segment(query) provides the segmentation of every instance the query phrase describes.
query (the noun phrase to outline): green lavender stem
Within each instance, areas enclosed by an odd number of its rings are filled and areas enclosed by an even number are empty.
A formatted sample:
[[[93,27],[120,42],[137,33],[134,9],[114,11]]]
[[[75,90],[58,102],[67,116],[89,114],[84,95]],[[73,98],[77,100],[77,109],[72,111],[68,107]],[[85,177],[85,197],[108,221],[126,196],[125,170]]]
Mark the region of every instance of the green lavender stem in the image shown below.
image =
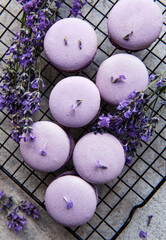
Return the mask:
[[[163,73],[159,75],[159,77],[150,83],[143,91],[144,92],[149,88],[155,83],[162,77],[165,75],[166,71],[163,72]]]

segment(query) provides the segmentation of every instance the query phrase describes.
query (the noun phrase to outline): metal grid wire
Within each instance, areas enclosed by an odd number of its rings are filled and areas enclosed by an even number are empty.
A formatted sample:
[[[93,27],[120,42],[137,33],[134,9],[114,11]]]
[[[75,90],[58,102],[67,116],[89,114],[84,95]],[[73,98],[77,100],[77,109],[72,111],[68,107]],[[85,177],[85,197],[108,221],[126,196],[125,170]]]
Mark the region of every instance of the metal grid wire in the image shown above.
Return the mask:
[[[113,181],[98,187],[99,191],[99,199],[96,212],[92,219],[82,227],[74,228],[66,228],[78,239],[116,239],[130,221],[136,208],[141,207],[148,201],[165,181],[165,162],[166,158],[164,150],[166,130],[165,127],[165,116],[163,112],[160,121],[154,134],[148,143],[143,142],[143,147],[139,149],[136,157],[130,166],[126,165],[123,171],[119,177]],[[47,186],[54,180],[57,175],[65,170],[73,170],[72,161],[64,168],[57,172],[48,174],[35,171],[30,168],[23,160],[19,151],[19,145],[14,142],[10,135],[10,131],[11,127],[10,122],[11,118],[7,111],[3,110],[0,115],[0,139],[1,143],[0,160],[0,169],[27,193],[39,204],[44,208],[44,196]],[[117,1],[115,0],[89,0],[87,5],[83,8],[83,18],[90,23],[95,30],[98,37],[98,51],[94,61],[90,66],[83,71],[77,74],[89,78],[94,82],[97,70],[102,61],[114,54],[126,51],[121,51],[112,46],[107,37],[106,26],[107,16],[111,9]],[[21,7],[15,0],[2,0],[0,7],[1,16],[0,19],[0,54],[1,56],[0,69],[5,68],[5,55],[11,43],[14,32],[20,29]],[[164,22],[161,35],[151,47],[142,51],[132,53],[141,59],[145,64],[148,69],[149,73],[162,73],[166,65],[166,23]],[[70,75],[65,73],[60,72],[50,64],[42,51],[42,78],[44,79],[46,87],[42,93],[42,101],[40,110],[35,116],[35,120],[53,120],[48,108],[48,100],[50,92],[58,81]],[[77,141],[91,129],[85,127],[78,129],[70,129],[76,141]],[[59,17],[69,17],[71,5],[72,1],[65,1],[64,6]],[[166,1],[157,0],[156,2],[162,11],[164,16],[166,16]],[[109,105],[104,102],[102,104],[102,111],[105,112],[111,111]],[[155,106],[155,116],[163,108],[162,104]],[[160,102],[164,101],[164,97],[160,97]]]

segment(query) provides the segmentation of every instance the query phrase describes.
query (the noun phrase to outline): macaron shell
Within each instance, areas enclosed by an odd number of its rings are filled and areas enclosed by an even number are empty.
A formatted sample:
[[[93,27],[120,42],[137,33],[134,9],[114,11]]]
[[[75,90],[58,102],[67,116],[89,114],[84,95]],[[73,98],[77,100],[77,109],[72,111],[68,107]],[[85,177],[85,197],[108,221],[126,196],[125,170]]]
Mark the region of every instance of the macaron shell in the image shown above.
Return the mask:
[[[75,170],[73,171],[68,171],[64,172],[59,175],[58,176],[57,178],[68,175],[80,176],[78,174]],[[91,185],[93,188],[95,192],[96,196],[96,200],[98,201],[98,190],[96,185],[95,184],[91,184]]]
[[[100,66],[97,73],[96,78],[96,84],[100,92],[102,98],[107,102],[113,105],[117,105],[122,101],[127,98],[130,93],[135,90],[140,91],[144,89],[148,86],[149,76],[148,77],[148,72],[143,62],[138,58],[132,55],[123,53],[121,54],[117,54],[112,56],[104,61]],[[114,79],[119,77],[119,75],[123,75],[127,78],[126,79],[118,82],[112,83],[111,78],[112,75]]]
[[[89,221],[95,212],[97,203],[96,196],[95,192],[92,186],[79,177],[67,175],[67,176],[60,177],[53,181],[49,186],[46,191],[45,198],[45,205],[48,212],[51,217],[57,222],[62,225],[67,226],[79,226]],[[69,201],[71,200],[73,203],[73,207],[67,210],[67,205],[64,197]]]
[[[73,76],[75,77],[69,77],[62,80],[56,85],[52,91],[50,96],[49,101],[50,110],[54,118],[61,124],[67,127],[71,127],[75,128],[84,126],[91,122],[95,118],[99,111],[100,107],[100,94],[98,89],[94,83],[88,79],[83,77]],[[71,106],[75,104],[76,100],[82,100],[82,103],[78,107],[76,113],[72,110]]]
[[[115,45],[119,46],[124,49],[129,50],[139,50],[147,48],[157,39],[162,29],[163,20],[162,13],[160,9],[156,3],[151,0],[120,0],[111,10],[108,16],[107,29],[108,27],[108,35],[110,39]],[[133,33],[129,40],[124,40],[123,37],[132,32],[133,30]]]
[[[93,60],[97,51],[97,37],[95,32],[88,22],[75,18],[67,18],[59,21],[54,24],[48,31],[45,37],[44,42],[44,49],[47,56],[54,66],[63,71],[74,72],[82,69],[91,63]],[[67,43],[65,46],[64,39],[66,39]],[[81,50],[79,46],[80,42],[81,40]]]
[[[20,144],[20,148],[21,154],[26,163],[31,167],[36,170],[44,172],[52,172],[60,168],[69,160],[70,154],[70,140],[68,136],[64,130],[56,124],[46,121],[41,121],[33,124],[32,126],[33,132],[34,137],[35,135],[35,140],[30,140],[26,142],[23,141],[25,140],[21,140]],[[41,150],[45,150],[46,154],[47,155],[43,156],[40,153]]]
[[[78,141],[75,147],[73,154],[73,160],[74,166],[79,175],[87,181],[94,184],[101,184],[106,183],[116,178],[121,172],[124,166],[125,162],[125,157],[123,148],[119,140],[112,135],[107,133],[94,135],[94,133],[87,134]],[[95,161],[99,161],[103,165],[107,167],[107,169],[98,168]]]

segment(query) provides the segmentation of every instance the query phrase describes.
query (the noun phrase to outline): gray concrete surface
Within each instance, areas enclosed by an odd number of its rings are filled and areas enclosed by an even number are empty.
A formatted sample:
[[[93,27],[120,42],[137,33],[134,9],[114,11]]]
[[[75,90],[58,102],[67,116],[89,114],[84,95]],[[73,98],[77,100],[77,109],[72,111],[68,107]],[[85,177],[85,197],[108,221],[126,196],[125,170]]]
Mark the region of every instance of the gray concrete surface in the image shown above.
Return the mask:
[[[94,228],[101,222],[101,218],[106,219],[88,239],[95,240],[102,239],[97,232],[99,232],[105,239],[109,239],[115,234],[107,224],[111,224],[117,231],[127,218],[130,211],[133,206],[140,203],[152,190],[159,182],[166,173],[166,164],[164,160],[166,153],[160,153],[164,149],[165,143],[161,137],[166,137],[166,130],[161,131],[160,135],[155,139],[156,136],[166,124],[161,118],[160,123],[157,127],[156,131],[151,140],[153,141],[150,148],[144,152],[147,146],[145,143],[142,148],[138,149],[138,154],[142,155],[138,162],[134,163],[131,169],[126,166],[121,174],[122,180],[118,182],[118,178],[106,185],[98,186],[100,198],[104,198],[104,201],[99,201],[96,213],[90,221],[90,223]],[[147,204],[144,208],[137,210],[132,221],[117,239],[120,240],[135,240],[139,239],[139,231],[142,230],[148,231],[148,240],[166,240],[165,226],[166,218],[166,185],[164,185]],[[18,180],[34,194],[40,201],[44,201],[44,195],[46,188],[45,184],[41,184],[35,191],[40,182],[36,175],[41,179],[45,178],[44,183],[49,184],[54,178],[53,174],[47,175],[43,173],[35,172],[31,176],[29,169],[24,164],[17,145],[4,131],[0,130],[0,142],[4,143],[4,147],[0,149],[0,164],[4,164],[5,169],[9,171]],[[7,240],[24,239],[28,240],[33,239],[49,240],[74,239],[72,235],[61,226],[55,223],[44,210],[40,208],[41,214],[40,220],[35,222],[29,218],[28,223],[24,231],[16,236],[12,232],[8,231],[4,219],[4,215],[0,213],[0,240]],[[96,8],[88,14],[87,19],[95,24],[102,20],[96,31],[99,45],[106,36],[98,30],[100,29],[106,33],[106,19],[101,20],[103,16],[96,9],[106,13],[112,5],[108,0],[102,0],[97,3]],[[31,200],[31,198],[5,175],[0,170],[0,192],[3,188],[9,194],[14,196],[18,200]],[[153,54],[157,54],[162,60],[166,53],[166,49],[163,42],[160,41],[144,61],[147,67],[152,70],[158,65],[159,59]],[[110,54],[115,49],[106,38],[98,51],[95,60],[96,64],[100,65],[102,61],[106,59],[107,55],[103,53],[102,49]],[[12,23],[13,17],[5,10],[0,17],[0,22],[7,27],[11,22],[10,31],[17,31],[20,26],[17,20]],[[43,73],[43,77],[47,89],[48,83],[45,77],[53,81],[58,73],[53,67],[49,66]],[[84,239],[94,231],[87,223],[75,232]],[[15,16],[20,11],[20,5],[14,0],[12,0],[6,9]],[[11,44],[13,35],[7,30],[1,40],[9,46]],[[96,65],[92,63],[84,72],[90,77],[95,73],[97,69]],[[9,135],[11,127],[9,118],[5,118],[1,126]],[[40,107],[45,112],[48,108],[48,100],[44,95]],[[147,49],[133,54],[143,60],[147,53]],[[163,62],[155,69],[156,73],[160,73],[166,68]],[[154,215],[151,225],[147,228],[146,224],[148,215]],[[7,49],[4,44],[0,43],[0,58]],[[61,10],[62,17],[68,16],[69,10],[66,6],[66,9]],[[73,136],[79,136],[83,130],[72,130]],[[91,8],[88,4],[82,12],[84,17]],[[36,122],[43,116],[40,111],[35,117]],[[50,111],[41,120],[49,120]],[[4,68],[4,64],[1,60],[0,65],[0,72]],[[8,0],[0,0],[0,3],[4,6]],[[6,117],[3,113],[0,116],[0,122]],[[48,89],[45,95],[48,96],[53,86]],[[105,217],[113,206],[115,209],[105,218]],[[164,11],[164,6],[158,2],[159,7]],[[89,0],[93,6],[97,0]],[[164,25],[161,35],[166,31],[166,27]],[[4,27],[0,27],[0,34],[4,31]],[[114,189],[107,196],[110,187]],[[43,67],[47,64],[43,59]],[[12,157],[8,151],[12,151],[13,155]],[[135,184],[131,191],[129,187]],[[121,197],[122,199],[120,203],[116,206]],[[116,49],[115,53],[122,52]],[[61,74],[59,79],[64,78]],[[166,0],[161,1],[166,4]],[[160,105],[156,105],[156,110],[159,106]],[[165,42],[165,38],[161,39]],[[22,17],[19,14],[18,18]],[[73,165],[70,162],[69,166]],[[67,2],[70,4],[71,0]],[[150,49],[155,45],[153,44]]]
[[[148,233],[148,239],[151,240],[165,240],[166,238],[166,230],[165,226],[166,218],[166,184],[164,184],[161,188],[147,204],[142,208],[137,210],[131,222],[128,226],[123,232],[117,239],[118,240],[136,239],[140,239],[138,236],[141,229]],[[147,220],[149,215],[153,215],[153,217],[150,225],[147,228]]]
[[[166,230],[165,226],[166,218],[166,184],[164,184],[157,192],[154,196],[142,209],[138,209],[134,215],[132,220],[130,223],[117,239],[118,240],[139,240],[139,234],[140,230],[148,231],[148,240],[166,240]],[[55,223],[41,207],[39,207],[41,215],[40,219],[35,221],[28,217],[27,220],[27,225],[24,230],[17,235],[7,229],[5,215],[0,213],[0,240],[23,240],[21,239],[30,240],[72,240],[76,239],[65,229],[61,226]],[[3,188],[6,193],[13,196],[17,201],[24,200],[30,201],[34,203],[31,198],[10,179],[4,174],[5,173],[0,172],[0,192]],[[146,226],[147,220],[148,215],[153,215],[153,218],[149,227]],[[94,240],[99,239],[97,235],[90,239]],[[107,231],[105,234],[107,235]]]

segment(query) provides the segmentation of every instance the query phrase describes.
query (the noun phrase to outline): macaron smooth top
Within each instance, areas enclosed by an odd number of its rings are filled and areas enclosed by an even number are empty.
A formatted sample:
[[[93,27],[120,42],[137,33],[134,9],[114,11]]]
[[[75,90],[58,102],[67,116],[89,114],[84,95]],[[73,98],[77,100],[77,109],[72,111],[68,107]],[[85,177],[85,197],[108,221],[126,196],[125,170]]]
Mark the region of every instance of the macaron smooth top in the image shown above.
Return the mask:
[[[52,182],[49,186],[46,191],[45,198],[45,205],[48,212],[51,217],[57,222],[62,225],[67,226],[79,226],[89,221],[93,215],[96,209],[97,201],[97,197],[94,188],[88,183],[81,178],[77,176],[70,175],[66,175],[58,178]]]
[[[69,77],[62,80],[55,86],[51,93],[49,100],[49,104],[50,110],[54,118],[61,124],[67,127],[71,127],[75,128],[84,126],[91,122],[95,118],[99,111],[100,107],[100,94],[98,89],[94,83],[90,80],[83,77],[75,76],[73,77]]]
[[[73,152],[73,160],[74,166],[79,175],[84,179],[89,182],[95,184],[103,184],[115,179],[121,172],[124,166],[125,162],[125,156],[123,148],[119,140],[112,135],[108,133],[100,134],[88,133],[79,140],[76,145]]]
[[[95,32],[88,22],[83,20],[75,18],[65,18],[58,21],[50,28],[46,34],[44,41],[44,49],[47,56],[52,64],[59,69],[63,71],[74,72],[81,70],[90,64],[93,60],[97,51],[97,37]]]
[[[124,53],[120,53],[122,54],[117,54],[112,56],[104,61],[100,66],[97,73],[96,78],[96,84],[100,92],[102,98],[107,102],[113,105],[117,105],[122,101],[127,98],[129,94],[133,91],[140,91],[146,88],[148,84],[149,79],[148,72],[143,62],[138,58],[132,55]]]
[[[30,140],[26,142],[23,141],[25,140],[21,140],[20,144],[20,148],[21,154],[26,163],[31,167],[36,170],[44,172],[52,172],[60,168],[69,160],[71,147],[71,142],[68,136],[64,130],[61,127],[54,123],[46,121],[40,121],[38,122],[37,122],[32,125],[33,131],[34,140]]]
[[[107,29],[108,27],[108,36],[113,44],[123,49],[130,50],[141,50],[149,47],[158,37],[162,29],[163,20],[162,13],[160,9],[156,3],[152,0],[120,0],[111,10],[108,16]]]

